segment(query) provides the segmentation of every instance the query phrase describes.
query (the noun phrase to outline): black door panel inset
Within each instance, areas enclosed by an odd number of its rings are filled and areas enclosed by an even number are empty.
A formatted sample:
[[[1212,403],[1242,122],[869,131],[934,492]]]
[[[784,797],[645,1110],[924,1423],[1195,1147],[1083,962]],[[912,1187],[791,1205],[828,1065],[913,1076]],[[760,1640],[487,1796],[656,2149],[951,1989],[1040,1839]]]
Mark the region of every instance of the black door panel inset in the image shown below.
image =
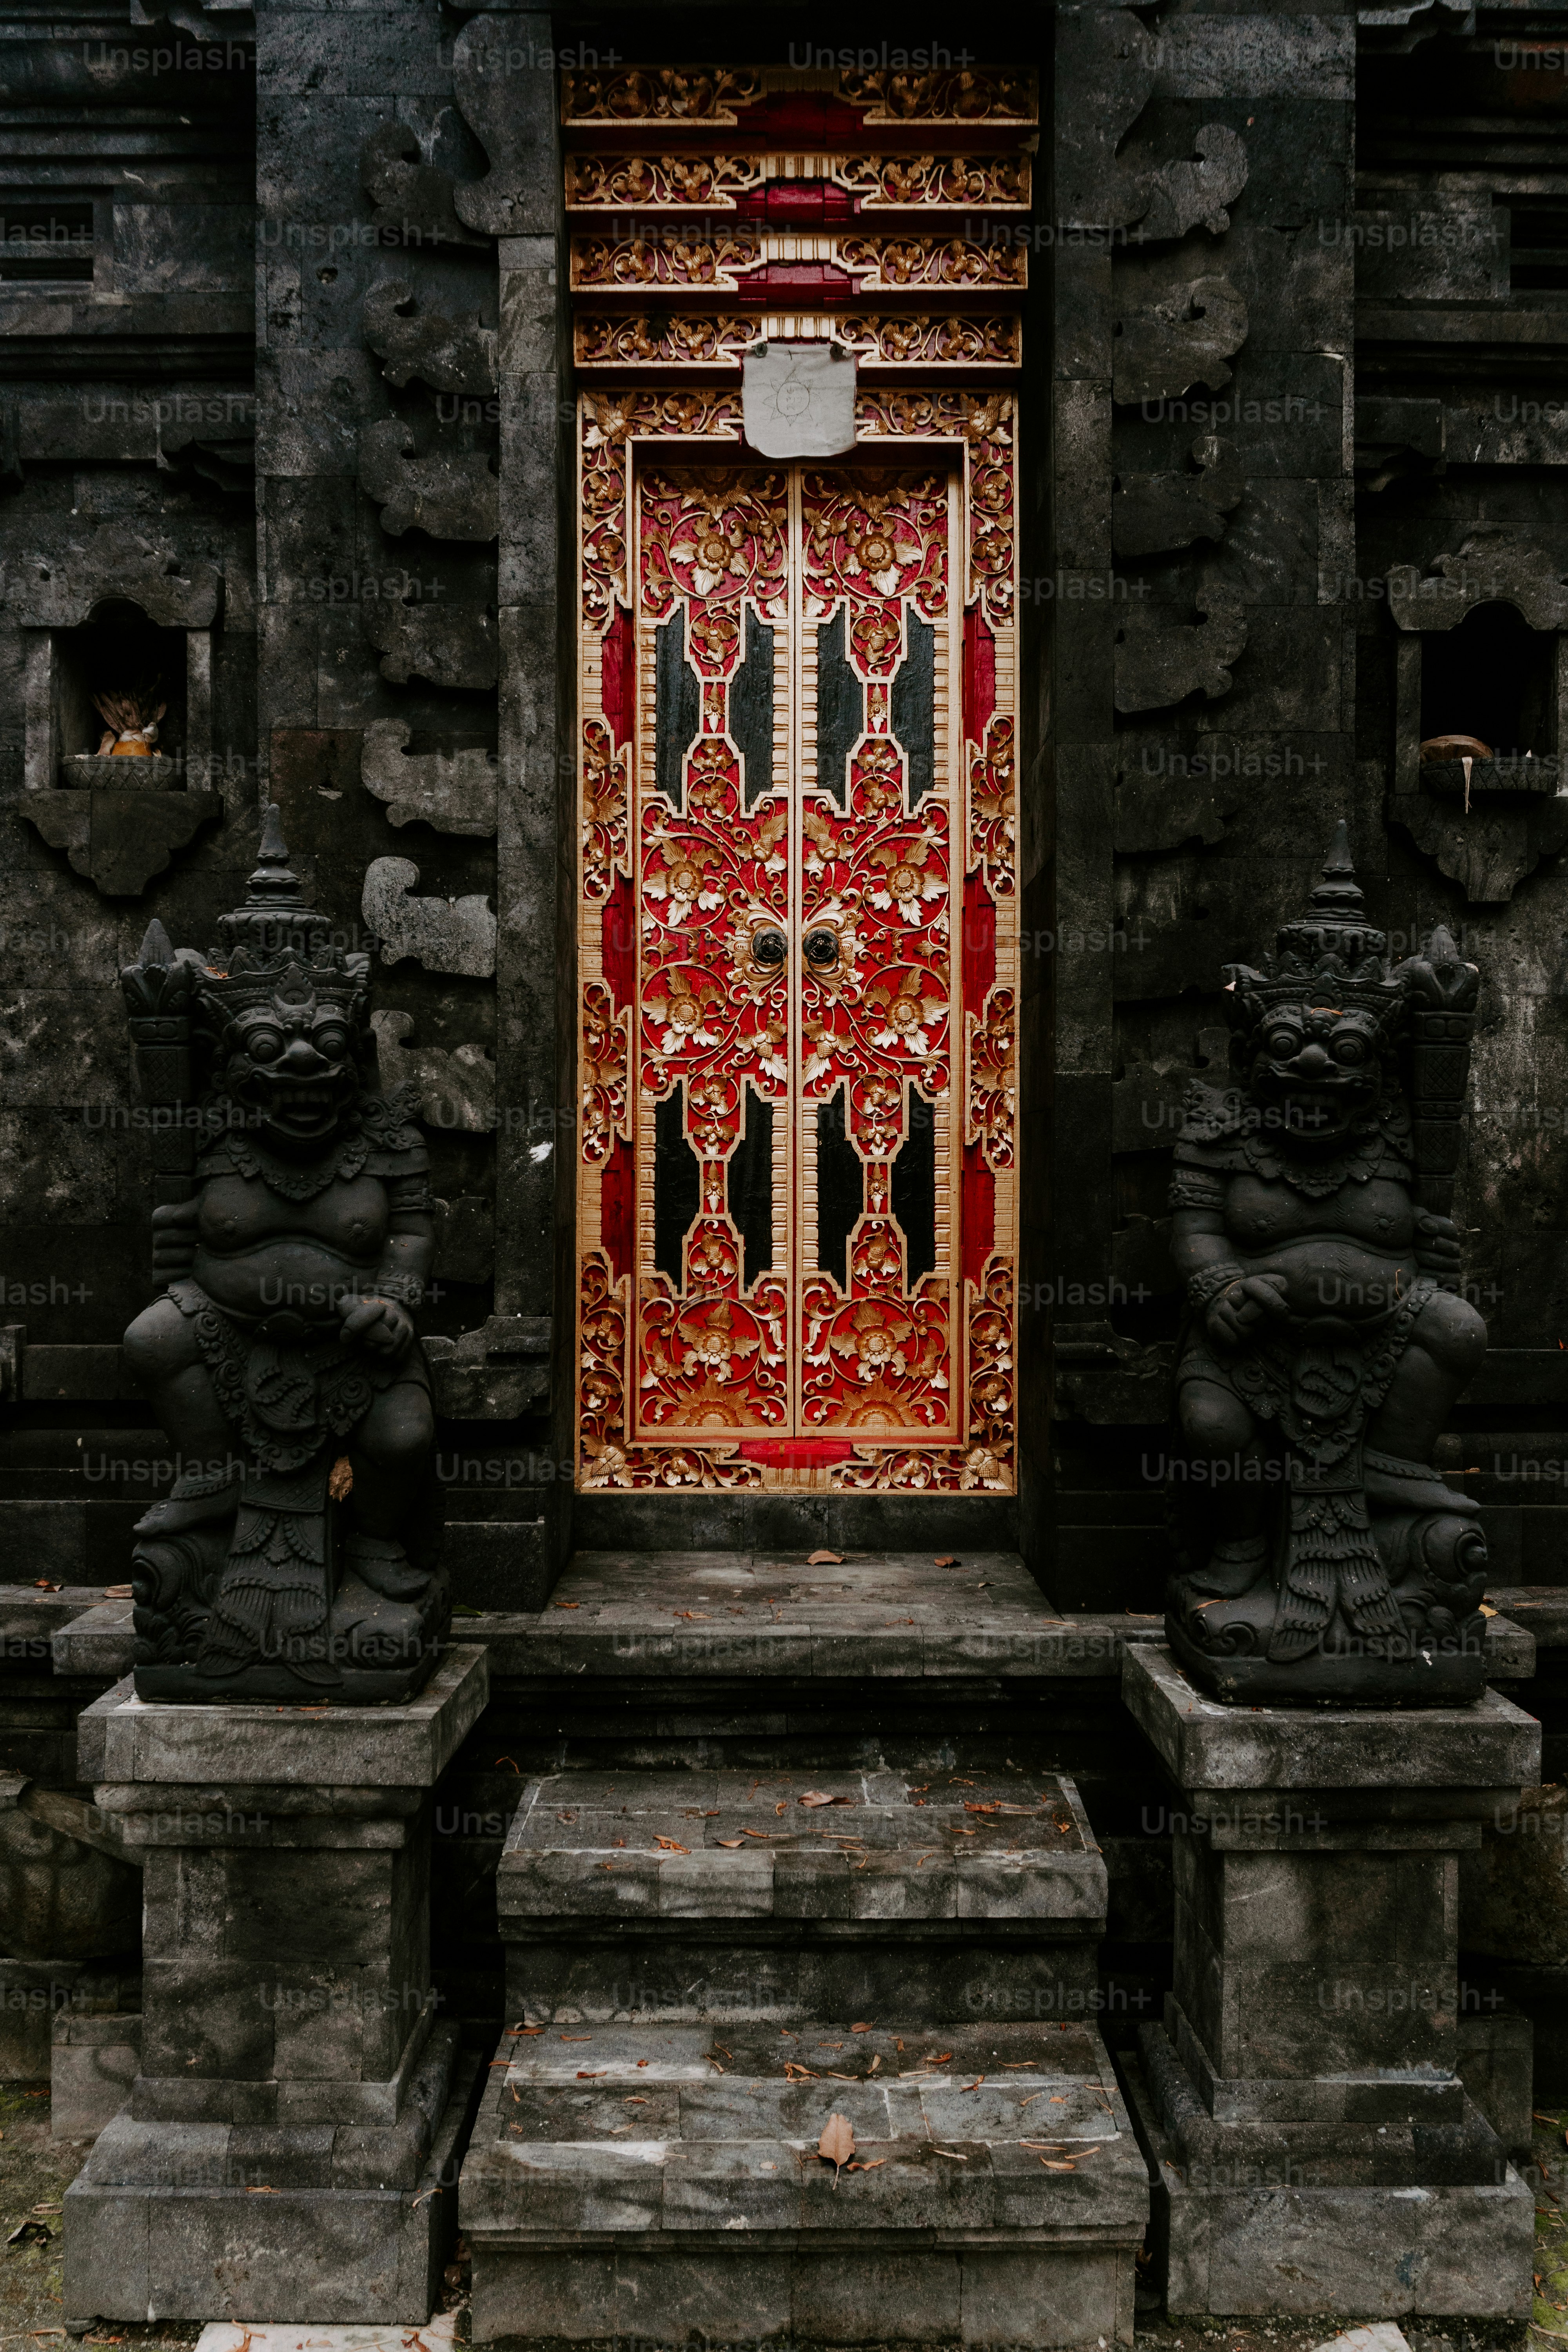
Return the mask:
[[[934,629],[910,610],[907,615],[907,651],[894,678],[890,700],[891,730],[905,751],[907,766],[907,804],[912,812],[934,784]]]
[[[679,1292],[684,1289],[683,1243],[699,1212],[700,1202],[700,1165],[683,1132],[684,1087],[677,1082],[669,1096],[655,1105],[654,1212],[654,1263]]]
[[[658,627],[655,668],[655,784],[677,812],[684,812],[682,761],[699,731],[700,721],[700,689],[697,678],[685,657],[685,610],[679,604],[669,619]]]
[[[861,685],[847,659],[845,647],[846,617],[842,606],[830,620],[817,625],[816,762],[816,782],[818,790],[829,793],[841,811],[847,808],[847,758],[864,730],[864,698]]]
[[[935,1270],[935,1139],[934,1108],[911,1087],[910,1094],[910,1133],[892,1162],[890,1194],[892,1212],[906,1238],[906,1286],[911,1292],[921,1276]]]
[[[744,1089],[744,1132],[728,1164],[728,1210],[742,1240],[742,1284],[749,1288],[760,1276],[773,1268],[773,1106],[749,1085]]]
[[[816,1159],[817,1269],[833,1276],[843,1289],[847,1287],[847,1244],[850,1234],[865,1206],[863,1166],[847,1133],[846,1089],[841,1086],[832,1098],[817,1107]]]
[[[731,684],[729,702],[730,730],[744,762],[742,805],[748,813],[772,790],[773,777],[774,683],[774,631],[759,621],[753,609],[748,604],[745,618],[745,656]]]

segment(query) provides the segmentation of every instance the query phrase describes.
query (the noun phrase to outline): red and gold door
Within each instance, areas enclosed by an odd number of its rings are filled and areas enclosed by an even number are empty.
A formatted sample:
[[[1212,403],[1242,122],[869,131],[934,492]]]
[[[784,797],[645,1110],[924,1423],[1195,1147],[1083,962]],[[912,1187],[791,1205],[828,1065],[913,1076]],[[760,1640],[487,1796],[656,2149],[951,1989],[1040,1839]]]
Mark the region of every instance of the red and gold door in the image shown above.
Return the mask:
[[[605,612],[584,733],[581,1474],[586,1485],[932,1486],[994,1492],[1011,1485],[1015,905],[1012,867],[1012,715],[999,709],[997,641],[973,576],[975,542],[997,520],[973,512],[973,451],[939,443],[793,467],[658,441],[618,449],[623,534],[598,583]],[[584,465],[585,551],[594,543],[595,465]]]

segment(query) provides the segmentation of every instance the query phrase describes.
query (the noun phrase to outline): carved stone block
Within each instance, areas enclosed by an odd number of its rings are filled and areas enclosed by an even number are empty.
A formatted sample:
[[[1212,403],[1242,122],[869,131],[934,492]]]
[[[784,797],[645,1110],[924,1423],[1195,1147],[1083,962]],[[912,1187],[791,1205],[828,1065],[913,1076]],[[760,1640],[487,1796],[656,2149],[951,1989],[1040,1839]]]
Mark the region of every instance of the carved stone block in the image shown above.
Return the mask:
[[[395,537],[416,526],[436,538],[482,542],[495,537],[499,530],[499,483],[483,455],[469,453],[437,453],[414,458],[414,436],[410,428],[394,418],[366,426],[358,442],[361,488],[382,507],[382,530]]]
[[[1121,623],[1115,654],[1115,706],[1120,712],[1131,713],[1170,707],[1198,689],[1211,701],[1227,693],[1233,683],[1229,667],[1246,647],[1248,635],[1238,596],[1216,587],[1199,591],[1194,601],[1206,618],[1202,625],[1171,625],[1160,610],[1129,609]]]
[[[478,395],[494,394],[497,388],[497,331],[474,321],[453,319],[439,311],[426,310],[409,317],[416,300],[415,289],[409,281],[387,280],[370,288],[362,312],[366,341],[382,362],[386,381],[401,388],[416,376],[437,391]]]
[[[1119,311],[1113,363],[1113,398],[1125,404],[1158,398],[1177,398],[1197,383],[1216,391],[1230,381],[1231,371],[1224,362],[1244,344],[1249,329],[1246,304],[1224,272],[1214,271],[1172,289],[1171,293]]]
[[[361,774],[364,787],[387,804],[388,819],[397,827],[420,820],[445,833],[479,836],[494,835],[497,823],[497,766],[495,755],[478,746],[411,756],[405,751],[413,731],[405,722],[390,719],[374,721],[364,730]]]
[[[381,675],[395,684],[406,684],[412,676],[423,677],[437,686],[484,691],[495,688],[499,674],[498,634],[495,615],[482,606],[435,606],[399,604],[364,606],[364,629],[370,643],[382,654]]]
[[[1200,471],[1195,475],[1125,473],[1120,476],[1113,504],[1113,548],[1118,556],[1133,557],[1181,548],[1201,538],[1217,541],[1224,537],[1226,515],[1239,503],[1244,488],[1238,454],[1232,442],[1206,434],[1193,441],[1190,455]]]
[[[379,940],[382,958],[388,964],[413,956],[429,971],[490,978],[495,971],[497,923],[486,898],[475,895],[453,900],[412,897],[419,879],[419,868],[408,860],[389,857],[374,860],[365,874],[362,902],[363,920]]]

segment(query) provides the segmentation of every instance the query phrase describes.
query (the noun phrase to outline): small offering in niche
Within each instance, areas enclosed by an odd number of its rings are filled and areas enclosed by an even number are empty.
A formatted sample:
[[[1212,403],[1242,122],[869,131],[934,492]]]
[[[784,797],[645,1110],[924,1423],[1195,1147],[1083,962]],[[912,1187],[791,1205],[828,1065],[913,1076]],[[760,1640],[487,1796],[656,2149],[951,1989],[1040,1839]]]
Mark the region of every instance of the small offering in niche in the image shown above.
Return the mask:
[[[155,747],[159,723],[167,710],[166,701],[155,700],[162,681],[156,678],[149,684],[124,690],[93,692],[92,702],[105,722],[105,731],[98,747],[98,756],[163,757]]]

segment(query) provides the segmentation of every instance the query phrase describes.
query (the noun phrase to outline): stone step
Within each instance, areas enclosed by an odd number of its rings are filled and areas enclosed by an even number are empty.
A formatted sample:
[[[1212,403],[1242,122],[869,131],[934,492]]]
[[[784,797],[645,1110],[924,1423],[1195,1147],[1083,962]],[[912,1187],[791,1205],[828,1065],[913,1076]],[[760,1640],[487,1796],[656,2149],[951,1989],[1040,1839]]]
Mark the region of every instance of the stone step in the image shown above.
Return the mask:
[[[847,2009],[861,2016],[1086,2018],[1095,2010],[1097,1944],[1105,1924],[1106,1871],[1072,1782],[1056,1774],[1020,1768],[918,1780],[886,1769],[827,1772],[572,1771],[526,1783],[498,1870],[496,1914],[508,1948],[508,2008],[513,2020],[705,2019],[788,2023]]]
[[[918,1784],[897,1771],[791,1772],[570,1771],[527,1782],[499,1865],[496,1900],[503,1931],[531,1936],[566,1918],[593,1923],[774,1920],[812,1924],[972,1923],[977,1934],[1005,1923],[1027,1923],[1032,1932],[1098,1935],[1104,1928],[1105,1866],[1070,1779],[1016,1767],[1011,1770],[942,1775]]]
[[[1133,2260],[1148,2214],[1148,2179],[1105,2048],[1092,2027],[973,2024],[901,2030],[855,2019],[798,2028],[633,2025],[589,2029],[516,2028],[502,2041],[461,2175],[459,2219],[473,2254],[473,2340],[516,2335],[546,2344],[630,2336],[657,2346],[704,2336],[725,2342],[905,2343],[1063,2347],[1132,2341]],[[840,2170],[816,2152],[832,2114],[849,2122],[857,2146]]]

